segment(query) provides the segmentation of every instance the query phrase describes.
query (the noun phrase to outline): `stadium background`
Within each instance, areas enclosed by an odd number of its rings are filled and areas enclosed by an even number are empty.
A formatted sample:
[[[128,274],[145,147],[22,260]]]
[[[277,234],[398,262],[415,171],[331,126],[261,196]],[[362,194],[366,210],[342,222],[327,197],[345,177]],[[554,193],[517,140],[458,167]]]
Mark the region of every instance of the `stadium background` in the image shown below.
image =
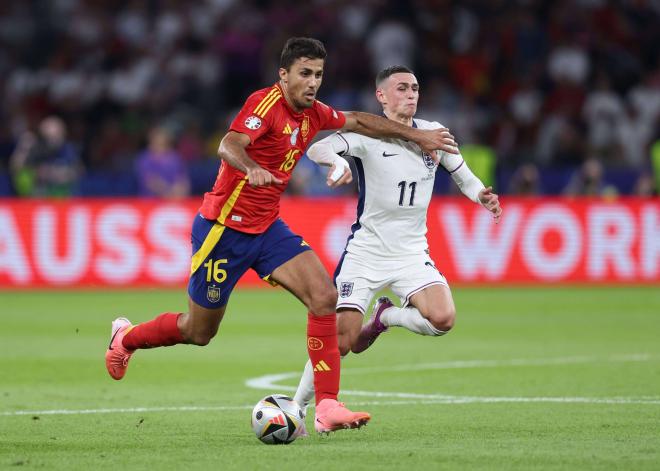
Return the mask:
[[[295,1],[205,0],[193,1],[28,0],[0,2],[0,468],[88,469],[310,469],[325,470],[496,469],[657,470],[660,462],[660,316],[660,143],[660,6],[657,0],[523,0]],[[501,195],[505,215],[498,226],[484,210],[459,195],[444,172],[438,172],[436,195],[428,214],[431,254],[450,282],[458,313],[456,328],[441,338],[422,337],[394,328],[363,355],[349,355],[342,363],[341,399],[374,414],[368,429],[297,440],[291,447],[265,447],[255,439],[247,420],[254,404],[266,394],[293,391],[306,358],[304,309],[296,298],[249,275],[233,295],[218,337],[205,347],[179,346],[137,353],[123,381],[112,382],[102,364],[111,322],[118,314],[140,323],[162,312],[186,310],[190,220],[219,168],[215,152],[228,122],[251,90],[274,83],[281,44],[291,35],[311,35],[325,41],[329,54],[320,98],[340,109],[377,110],[373,96],[373,76],[382,66],[402,62],[416,70],[422,89],[419,116],[439,120],[453,130],[472,169]],[[324,173],[303,158],[281,207],[285,219],[308,240],[332,271],[355,216],[355,188],[329,192]]]
[[[339,109],[379,111],[373,93],[375,72],[391,64],[406,64],[416,71],[422,90],[418,116],[441,121],[456,135],[465,158],[478,176],[501,194],[506,216],[498,227],[491,224],[468,203],[455,196],[457,190],[445,172],[438,172],[435,201],[429,216],[431,250],[451,282],[517,281],[656,282],[660,279],[660,219],[657,195],[660,170],[660,9],[655,1],[540,1],[288,2],[214,0],[204,1],[57,1],[5,2],[0,8],[0,163],[0,222],[3,228],[0,247],[0,285],[7,287],[184,284],[187,270],[187,227],[202,193],[211,187],[219,165],[215,152],[227,125],[250,92],[275,82],[280,46],[291,35],[311,35],[324,41],[329,54],[320,98]],[[294,228],[306,236],[332,271],[353,219],[355,186],[331,192],[325,185],[325,171],[303,158],[287,191],[284,211]],[[256,284],[253,274],[245,283]]]

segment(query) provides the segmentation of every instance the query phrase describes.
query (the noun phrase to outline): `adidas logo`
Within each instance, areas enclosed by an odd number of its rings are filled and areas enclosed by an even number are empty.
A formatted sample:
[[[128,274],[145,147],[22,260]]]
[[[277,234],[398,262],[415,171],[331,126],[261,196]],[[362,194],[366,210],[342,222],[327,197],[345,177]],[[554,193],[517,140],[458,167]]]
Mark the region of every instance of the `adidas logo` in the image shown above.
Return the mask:
[[[280,425],[286,425],[283,416],[279,415],[275,417],[274,416],[271,420],[270,418],[270,423]]]
[[[292,130],[289,124],[290,123],[286,123],[286,124],[283,130],[283,134],[288,134],[288,135],[292,134]]]
[[[316,372],[327,371],[331,371],[331,368],[322,360],[316,364],[313,370]]]

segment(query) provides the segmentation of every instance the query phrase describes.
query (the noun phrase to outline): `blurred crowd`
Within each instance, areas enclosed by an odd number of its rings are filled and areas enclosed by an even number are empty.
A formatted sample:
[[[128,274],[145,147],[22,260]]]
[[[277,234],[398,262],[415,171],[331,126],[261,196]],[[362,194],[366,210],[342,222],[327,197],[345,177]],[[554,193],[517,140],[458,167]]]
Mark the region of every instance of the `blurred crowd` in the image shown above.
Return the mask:
[[[475,173],[503,194],[622,194],[657,195],[660,184],[660,0],[409,0],[405,1],[291,0],[27,0],[0,4],[0,195],[50,196],[83,195],[144,195],[176,198],[209,190],[218,169],[217,145],[247,94],[276,82],[280,49],[289,36],[313,36],[323,41],[329,53],[320,98],[338,109],[380,112],[374,97],[374,77],[380,69],[397,63],[414,69],[422,89],[418,117],[439,121],[451,129]],[[288,192],[309,195],[328,194],[323,170],[308,161],[301,161]],[[444,175],[437,180],[437,193],[454,191]]]

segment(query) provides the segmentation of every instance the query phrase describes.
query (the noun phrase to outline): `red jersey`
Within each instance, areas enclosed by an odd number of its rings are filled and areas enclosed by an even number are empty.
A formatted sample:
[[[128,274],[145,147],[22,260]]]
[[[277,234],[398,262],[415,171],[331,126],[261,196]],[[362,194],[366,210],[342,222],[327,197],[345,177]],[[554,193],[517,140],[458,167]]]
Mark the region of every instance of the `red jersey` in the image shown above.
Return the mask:
[[[253,187],[248,184],[246,174],[223,161],[212,191],[206,193],[200,211],[201,215],[209,220],[217,219],[220,223],[239,231],[249,233],[263,233],[279,216],[280,197],[289,182],[293,170],[309,144],[318,131],[325,129],[339,129],[345,124],[346,118],[342,113],[316,100],[311,107],[297,114],[288,104],[279,85],[257,91],[250,96],[230,126],[230,130],[246,134],[252,142],[245,149],[250,158],[284,183],[263,187]]]

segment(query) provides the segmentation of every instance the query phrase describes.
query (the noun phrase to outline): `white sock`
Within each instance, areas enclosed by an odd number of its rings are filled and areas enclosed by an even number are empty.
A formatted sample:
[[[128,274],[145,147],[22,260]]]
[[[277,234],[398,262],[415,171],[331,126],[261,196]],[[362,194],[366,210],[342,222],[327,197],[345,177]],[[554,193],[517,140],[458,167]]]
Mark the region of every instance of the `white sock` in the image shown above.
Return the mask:
[[[395,306],[387,309],[380,315],[380,321],[387,326],[400,326],[418,334],[432,336],[440,336],[446,333],[435,328],[427,319],[423,317],[417,308],[411,306],[404,308],[400,308]]]
[[[293,399],[299,404],[305,414],[307,413],[307,407],[315,396],[313,367],[311,362],[309,359],[306,364],[297,389]],[[343,360],[344,356],[340,359]]]
[[[293,399],[298,403],[305,413],[308,405],[315,395],[314,384],[314,374],[312,364],[309,359],[306,364],[296,392]]]

